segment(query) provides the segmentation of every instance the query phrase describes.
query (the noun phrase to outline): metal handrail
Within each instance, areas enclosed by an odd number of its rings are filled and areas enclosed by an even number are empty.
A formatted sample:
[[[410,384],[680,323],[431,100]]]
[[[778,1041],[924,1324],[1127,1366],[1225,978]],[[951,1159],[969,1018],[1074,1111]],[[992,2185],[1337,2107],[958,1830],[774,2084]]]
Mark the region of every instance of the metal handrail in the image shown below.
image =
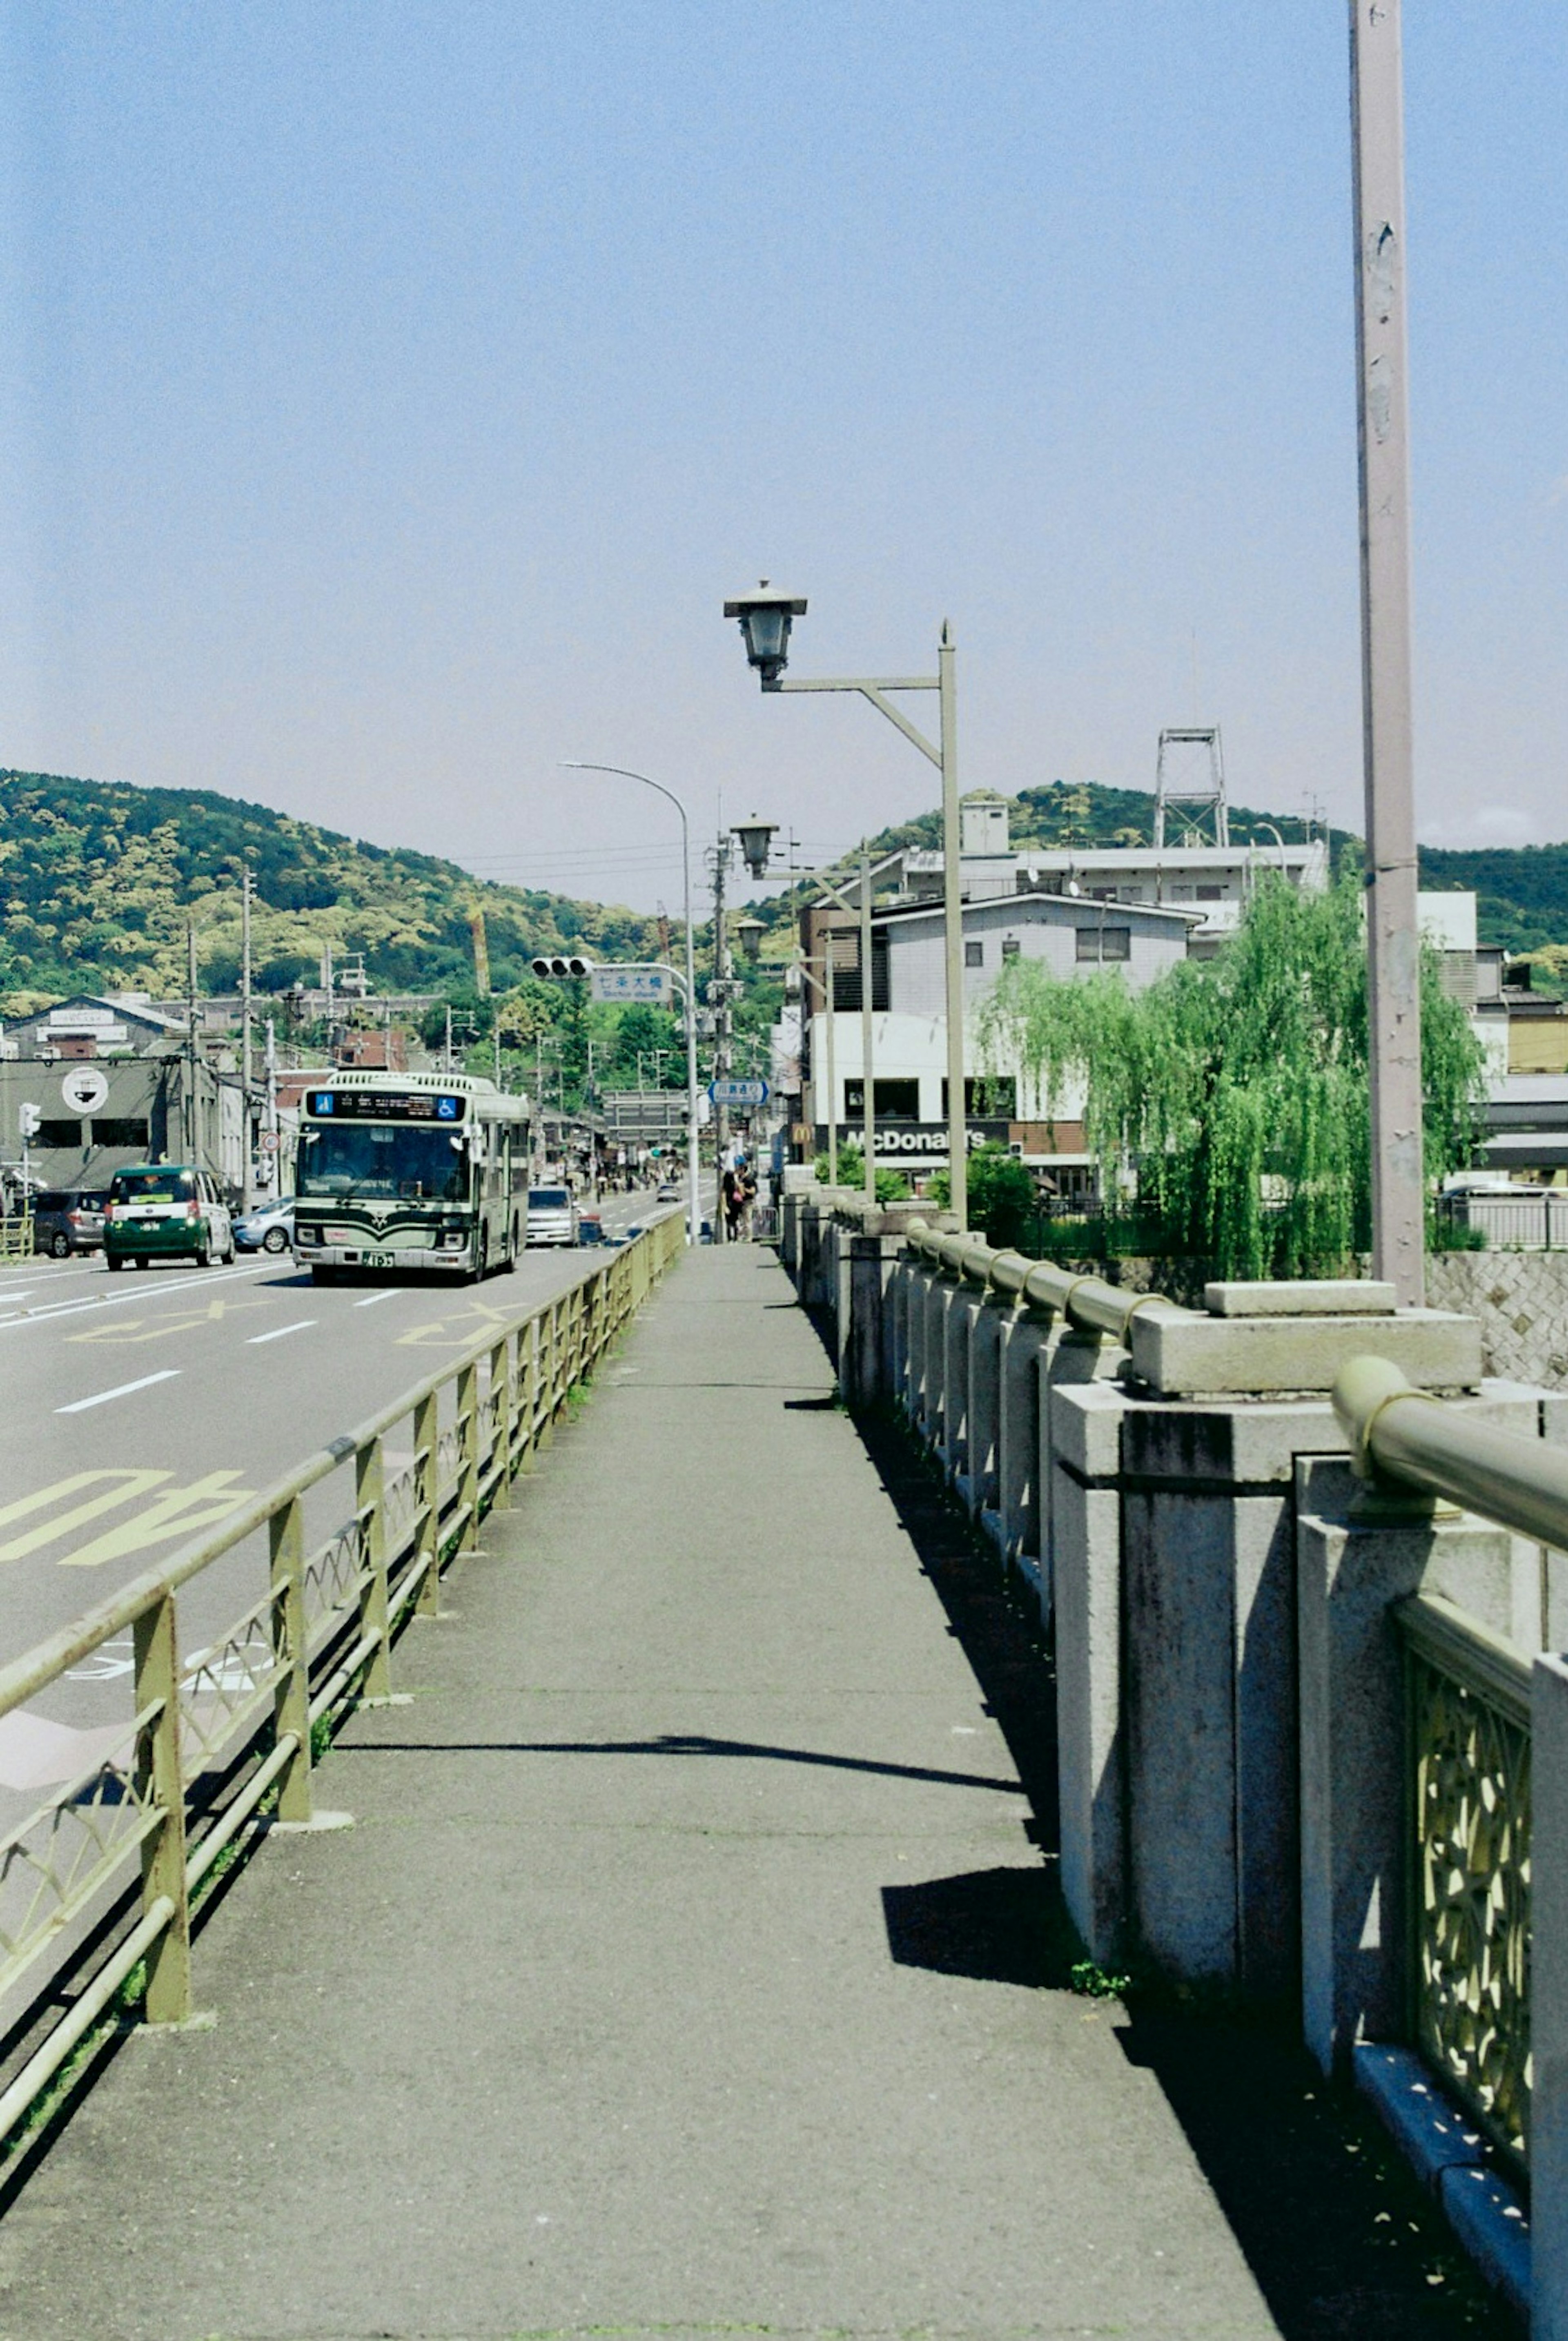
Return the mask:
[[[1131,1293],[1093,1275],[1078,1274],[1050,1262],[1032,1260],[1015,1250],[994,1248],[976,1234],[939,1231],[922,1220],[911,1220],[904,1230],[910,1248],[918,1256],[958,1278],[1023,1300],[1027,1305],[1064,1316],[1071,1322],[1125,1342],[1133,1316],[1154,1308],[1185,1318],[1193,1313],[1155,1293]]]
[[[313,1818],[313,1727],[352,1693],[373,1701],[391,1696],[390,1650],[400,1622],[414,1611],[436,1614],[442,1562],[476,1546],[480,1519],[550,1436],[573,1387],[590,1371],[684,1247],[682,1218],[673,1211],[561,1292],[481,1334],[458,1356],[84,1616],[0,1669],[1,1718],[129,1629],[134,1637],[134,1705],[121,1757],[65,1785],[0,1841],[0,1891],[15,1879],[22,1918],[0,1901],[0,2001],[85,1907],[88,1889],[123,1924],[127,1868],[140,1856],[142,1915],[126,1940],[110,1936],[96,1969],[0,2094],[0,2147],[144,1958],[147,2022],[183,2022],[191,2011],[189,1925],[195,1889],[272,1793],[286,1823]],[[188,1705],[205,1678],[202,1662],[181,1664],[177,1611],[179,1589],[265,1527],[269,1534],[268,1589],[218,1641],[261,1653],[236,1696]],[[313,1554],[304,1550],[303,1497],[349,1462],[356,1471],[353,1517]],[[389,1479],[384,1468],[385,1434],[412,1416],[414,1457],[410,1471]],[[215,1812],[213,1780],[250,1762],[249,1776]],[[456,1421],[442,1425],[440,1400],[453,1386]],[[202,1828],[188,1850],[187,1824]]]
[[[1353,1462],[1361,1478],[1379,1477],[1458,1505],[1515,1533],[1568,1552],[1568,1452],[1540,1440],[1525,1439],[1478,1422],[1470,1415],[1411,1385],[1396,1366],[1370,1355],[1350,1360],[1341,1369],[1332,1390],[1333,1410],[1351,1443]]]

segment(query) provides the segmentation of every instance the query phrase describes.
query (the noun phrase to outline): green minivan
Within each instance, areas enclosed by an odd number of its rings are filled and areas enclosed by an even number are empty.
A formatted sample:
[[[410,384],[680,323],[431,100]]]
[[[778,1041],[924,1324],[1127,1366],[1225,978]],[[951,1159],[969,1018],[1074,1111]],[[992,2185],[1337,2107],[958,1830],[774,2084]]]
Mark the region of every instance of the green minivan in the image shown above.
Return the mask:
[[[144,1268],[154,1259],[178,1257],[192,1258],[199,1266],[235,1258],[231,1214],[210,1175],[190,1165],[144,1164],[125,1167],[114,1175],[105,1212],[103,1241],[109,1270],[118,1271],[131,1260]]]

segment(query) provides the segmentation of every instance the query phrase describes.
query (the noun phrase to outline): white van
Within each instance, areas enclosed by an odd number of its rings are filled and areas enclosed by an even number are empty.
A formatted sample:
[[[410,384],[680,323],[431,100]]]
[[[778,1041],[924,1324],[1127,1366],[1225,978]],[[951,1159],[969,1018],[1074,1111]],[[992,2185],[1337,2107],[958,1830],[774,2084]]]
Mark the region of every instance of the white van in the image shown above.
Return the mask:
[[[556,1246],[575,1248],[579,1240],[578,1209],[571,1190],[566,1186],[539,1186],[528,1190],[527,1243],[530,1247]]]

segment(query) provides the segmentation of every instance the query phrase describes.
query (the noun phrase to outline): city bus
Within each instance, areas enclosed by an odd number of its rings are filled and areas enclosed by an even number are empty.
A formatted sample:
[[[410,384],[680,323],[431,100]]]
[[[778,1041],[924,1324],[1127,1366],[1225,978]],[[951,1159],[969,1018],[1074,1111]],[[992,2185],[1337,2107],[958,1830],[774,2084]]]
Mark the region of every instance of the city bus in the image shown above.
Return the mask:
[[[339,1071],[305,1090],[301,1100],[295,1186],[294,1256],[321,1282],[350,1269],[435,1270],[471,1280],[513,1266],[526,1241],[529,1144],[528,1101],[501,1093],[489,1080],[462,1074]]]

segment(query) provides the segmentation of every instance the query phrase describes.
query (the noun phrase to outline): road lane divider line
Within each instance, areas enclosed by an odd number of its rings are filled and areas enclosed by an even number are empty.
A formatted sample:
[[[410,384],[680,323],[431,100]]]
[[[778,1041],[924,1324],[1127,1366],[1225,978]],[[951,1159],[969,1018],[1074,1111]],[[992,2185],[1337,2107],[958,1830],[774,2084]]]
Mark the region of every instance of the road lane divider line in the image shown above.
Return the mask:
[[[260,1272],[253,1267],[238,1270],[225,1270],[213,1276],[191,1275],[171,1281],[119,1292],[113,1298],[95,1295],[72,1300],[46,1303],[9,1319],[0,1320],[0,1330],[50,1324],[62,1317],[84,1312],[111,1310],[187,1290],[197,1285],[212,1286],[214,1282]]]
[[[64,1415],[75,1414],[179,1376],[181,1370],[168,1369],[155,1372],[103,1392],[55,1408],[55,1413]]]
[[[352,1304],[356,1310],[374,1305],[394,1297],[399,1288],[392,1288],[371,1295]]]
[[[314,1326],[318,1320],[297,1320],[288,1325],[249,1338],[246,1345],[254,1346],[273,1341],[302,1330],[306,1330]]]

